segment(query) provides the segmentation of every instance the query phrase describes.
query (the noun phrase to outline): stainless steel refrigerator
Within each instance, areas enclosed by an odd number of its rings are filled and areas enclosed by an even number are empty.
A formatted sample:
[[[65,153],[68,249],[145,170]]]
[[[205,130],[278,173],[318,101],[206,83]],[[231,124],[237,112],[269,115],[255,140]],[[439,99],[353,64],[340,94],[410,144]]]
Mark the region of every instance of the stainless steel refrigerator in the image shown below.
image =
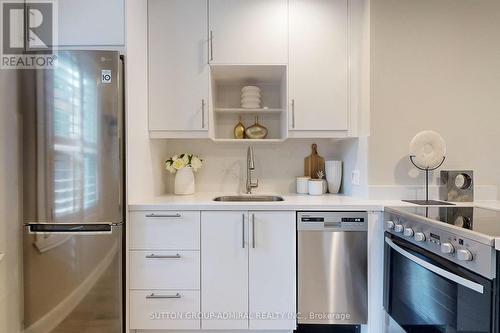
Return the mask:
[[[122,258],[124,210],[124,187],[123,64],[118,51],[59,51],[57,66],[52,69],[27,71],[23,77],[24,102],[22,118],[23,126],[23,216],[24,224],[23,269],[24,291],[24,328],[29,332],[52,333],[97,332],[117,333],[123,331],[123,262]]]

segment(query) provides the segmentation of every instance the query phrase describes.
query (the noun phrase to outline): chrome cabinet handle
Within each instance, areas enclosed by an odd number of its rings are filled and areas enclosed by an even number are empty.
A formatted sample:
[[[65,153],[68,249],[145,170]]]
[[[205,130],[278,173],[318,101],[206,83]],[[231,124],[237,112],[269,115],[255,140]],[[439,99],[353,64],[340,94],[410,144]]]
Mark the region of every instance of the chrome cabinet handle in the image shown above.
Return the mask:
[[[292,101],[291,105],[292,111],[292,128],[295,128],[295,101],[293,98]]]
[[[213,32],[214,31],[210,30],[210,38],[209,36],[210,44],[210,61],[213,61]]]
[[[180,254],[170,255],[159,255],[152,254],[144,256],[146,257],[144,258],[148,259],[180,259],[181,257],[181,255]]]
[[[243,212],[242,217],[242,248],[245,248],[245,215]]]
[[[256,247],[255,242],[255,214],[252,214],[252,248],[255,248]]]
[[[181,214],[177,213],[178,214],[158,214],[153,213],[145,215],[148,218],[180,218],[182,217]]]
[[[146,296],[146,299],[179,299],[181,298],[181,294],[179,293],[167,295],[157,294],[151,293],[151,294]]]
[[[205,127],[205,99],[202,99],[202,129],[206,128]]]

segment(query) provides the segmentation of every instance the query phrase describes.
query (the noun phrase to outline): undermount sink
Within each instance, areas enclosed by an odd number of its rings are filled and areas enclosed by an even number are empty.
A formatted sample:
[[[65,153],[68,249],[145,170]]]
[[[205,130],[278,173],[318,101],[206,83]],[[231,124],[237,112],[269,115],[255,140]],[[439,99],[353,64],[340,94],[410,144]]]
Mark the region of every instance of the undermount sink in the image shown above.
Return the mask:
[[[280,196],[264,195],[236,195],[232,196],[222,196],[214,198],[213,201],[224,202],[273,202],[284,201],[284,198]]]

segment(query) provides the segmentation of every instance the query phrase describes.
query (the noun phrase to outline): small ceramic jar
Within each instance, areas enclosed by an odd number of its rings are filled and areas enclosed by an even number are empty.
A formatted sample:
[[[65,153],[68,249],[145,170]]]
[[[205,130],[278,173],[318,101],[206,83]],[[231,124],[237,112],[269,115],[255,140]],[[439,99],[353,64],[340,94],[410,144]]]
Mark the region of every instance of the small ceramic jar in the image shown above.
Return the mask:
[[[296,180],[296,192],[299,194],[308,194],[309,192],[309,186],[308,184],[310,177],[306,177],[304,176],[302,177],[297,177]]]
[[[323,192],[324,187],[324,183],[322,179],[310,179],[308,182],[308,189],[309,195],[321,195],[325,192]]]

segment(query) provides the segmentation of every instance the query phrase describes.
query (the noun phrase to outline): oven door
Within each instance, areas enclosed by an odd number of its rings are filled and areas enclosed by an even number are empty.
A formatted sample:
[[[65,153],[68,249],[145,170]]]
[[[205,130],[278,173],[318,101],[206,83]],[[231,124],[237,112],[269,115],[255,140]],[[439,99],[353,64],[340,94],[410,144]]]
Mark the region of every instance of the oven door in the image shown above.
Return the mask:
[[[407,332],[426,333],[440,332],[447,333],[458,332],[467,333],[492,332],[493,320],[492,316],[494,304],[493,299],[493,282],[488,280],[436,255],[386,232],[385,239],[384,306],[389,315]]]

